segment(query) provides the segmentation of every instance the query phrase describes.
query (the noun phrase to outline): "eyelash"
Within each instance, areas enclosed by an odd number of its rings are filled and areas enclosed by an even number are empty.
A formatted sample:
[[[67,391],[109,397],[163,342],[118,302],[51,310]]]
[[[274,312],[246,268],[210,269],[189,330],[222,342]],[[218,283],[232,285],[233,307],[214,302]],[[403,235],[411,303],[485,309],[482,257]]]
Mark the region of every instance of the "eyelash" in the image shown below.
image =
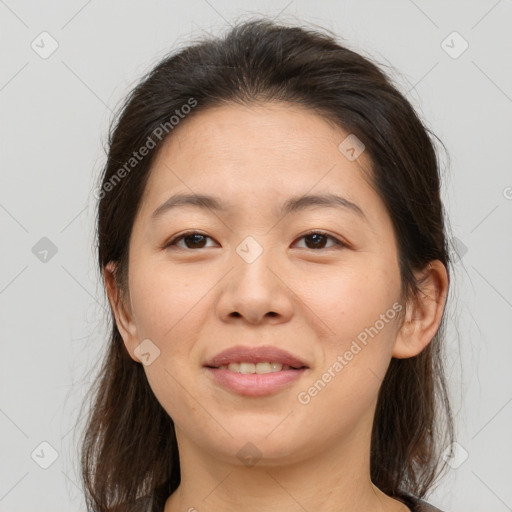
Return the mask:
[[[337,238],[333,236],[328,233],[321,230],[313,230],[302,235],[299,239],[301,239],[313,235],[321,235],[333,241],[337,247],[334,246],[332,247],[317,249],[307,249],[312,251],[316,251],[335,248],[346,248],[349,246]],[[213,239],[207,235],[197,231],[189,231],[175,237],[164,243],[162,249],[170,248],[171,247],[181,240],[189,236],[197,234],[207,238]],[[182,249],[190,251],[196,251],[200,249],[180,248],[178,249]]]

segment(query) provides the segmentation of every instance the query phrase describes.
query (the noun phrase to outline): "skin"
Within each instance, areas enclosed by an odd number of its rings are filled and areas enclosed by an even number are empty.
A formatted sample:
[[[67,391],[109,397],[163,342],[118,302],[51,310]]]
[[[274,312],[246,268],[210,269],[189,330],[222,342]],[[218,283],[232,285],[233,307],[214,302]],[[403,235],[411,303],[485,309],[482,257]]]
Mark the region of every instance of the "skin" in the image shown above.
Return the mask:
[[[405,358],[419,354],[436,333],[442,317],[448,285],[446,268],[437,260],[421,272],[423,294],[408,302],[405,317],[391,319],[307,405],[299,402],[297,396],[316,382],[366,327],[371,326],[396,303],[407,306],[402,299],[397,250],[391,220],[380,197],[365,180],[363,169],[370,165],[366,152],[351,162],[337,148],[348,134],[310,111],[291,105],[266,103],[248,106],[230,105],[209,109],[180,123],[157,156],[133,228],[129,252],[128,292],[123,295],[113,280],[113,265],[106,266],[104,274],[109,299],[128,352],[137,362],[136,348],[148,338],[161,352],[145,369],[152,391],[175,423],[183,481],[167,501],[165,511],[280,511],[409,511],[405,505],[381,492],[370,480],[370,438],[379,387],[392,357]],[[307,362],[309,369],[294,383],[271,397],[243,397],[214,384],[202,365],[221,350],[237,345],[277,345]],[[283,216],[273,210],[291,196],[323,192],[336,193],[358,204],[368,221],[347,209],[317,206]],[[170,210],[153,222],[150,214],[174,193],[209,193],[231,204],[232,211],[220,212],[188,206]],[[248,264],[235,250],[247,236],[252,236],[264,250],[256,260]],[[262,455],[257,464],[247,467],[236,454],[250,441]],[[176,246],[161,248],[170,237],[191,230],[210,238],[178,241]],[[314,229],[324,230],[348,246],[337,246],[331,238],[316,240],[303,236]]]

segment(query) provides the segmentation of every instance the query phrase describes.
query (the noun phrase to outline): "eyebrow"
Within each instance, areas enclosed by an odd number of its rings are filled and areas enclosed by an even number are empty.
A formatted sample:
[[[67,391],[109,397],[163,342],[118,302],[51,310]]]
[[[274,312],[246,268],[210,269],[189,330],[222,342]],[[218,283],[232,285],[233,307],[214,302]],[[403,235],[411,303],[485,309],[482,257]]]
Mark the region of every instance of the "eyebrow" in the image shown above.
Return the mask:
[[[284,202],[276,212],[276,216],[283,216],[289,213],[293,213],[314,207],[328,207],[341,208],[356,214],[368,223],[368,219],[362,209],[355,203],[343,197],[333,194],[327,193],[325,194],[306,195],[293,197]],[[175,194],[168,199],[153,212],[152,218],[155,219],[172,209],[186,206],[190,206],[222,212],[229,212],[233,207],[219,199],[210,195],[200,194]]]

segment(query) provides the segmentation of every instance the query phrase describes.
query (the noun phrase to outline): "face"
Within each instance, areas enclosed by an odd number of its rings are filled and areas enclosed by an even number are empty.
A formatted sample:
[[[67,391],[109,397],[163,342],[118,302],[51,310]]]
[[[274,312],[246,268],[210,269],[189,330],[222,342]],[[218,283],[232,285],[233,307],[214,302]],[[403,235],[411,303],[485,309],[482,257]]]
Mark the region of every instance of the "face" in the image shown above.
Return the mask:
[[[198,448],[220,460],[239,463],[240,451],[250,441],[268,464],[303,460],[317,452],[349,441],[354,445],[368,442],[379,388],[397,344],[401,286],[396,245],[391,220],[380,197],[367,182],[363,169],[370,165],[366,152],[351,160],[337,147],[349,135],[310,111],[285,104],[216,107],[184,121],[171,135],[156,158],[130,238],[128,279],[129,297],[121,334],[134,360],[147,359],[144,368],[155,396],[174,421],[179,443]],[[234,374],[230,369],[209,369],[204,365],[222,351],[239,346],[252,349],[264,346],[284,350],[299,360],[305,368],[253,375]],[[169,205],[166,201],[178,194],[210,195],[218,203]],[[329,195],[343,198],[326,204],[304,197]],[[232,356],[234,363],[250,361],[250,355]],[[280,357],[278,353],[267,355],[269,362]],[[259,371],[268,371],[268,365],[259,365]]]

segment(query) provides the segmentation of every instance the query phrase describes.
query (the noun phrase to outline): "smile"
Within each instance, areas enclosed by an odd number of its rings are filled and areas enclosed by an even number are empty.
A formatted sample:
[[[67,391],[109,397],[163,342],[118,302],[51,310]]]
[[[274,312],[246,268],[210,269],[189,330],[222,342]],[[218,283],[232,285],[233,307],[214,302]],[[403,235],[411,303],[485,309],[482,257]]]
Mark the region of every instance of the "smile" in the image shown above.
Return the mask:
[[[272,370],[272,363],[259,363],[255,365],[254,363],[231,363],[230,365],[217,368],[205,368],[206,373],[212,380],[214,384],[235,394],[250,397],[261,397],[275,394],[285,389],[300,378],[308,369],[303,367],[298,369],[287,366],[283,367],[281,363],[275,363]],[[258,365],[261,369],[258,373]]]
[[[232,372],[244,374],[263,374],[279,372],[284,370],[297,369],[292,367],[288,365],[284,365],[280,363],[276,362],[260,362],[258,363],[243,362],[239,363],[231,363],[228,365],[221,365],[218,369],[224,370],[228,370]]]

